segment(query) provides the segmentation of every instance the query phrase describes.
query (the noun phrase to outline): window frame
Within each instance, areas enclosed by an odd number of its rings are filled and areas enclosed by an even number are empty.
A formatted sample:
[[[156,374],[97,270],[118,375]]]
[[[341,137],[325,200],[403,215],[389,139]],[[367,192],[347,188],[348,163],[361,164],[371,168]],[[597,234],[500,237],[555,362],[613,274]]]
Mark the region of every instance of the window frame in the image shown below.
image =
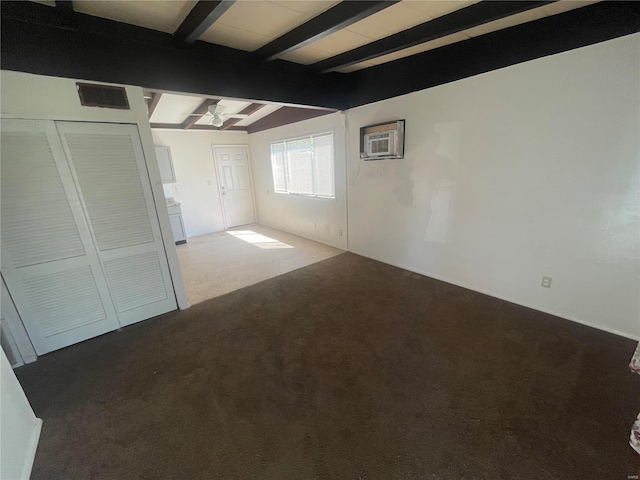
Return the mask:
[[[317,132],[305,134],[273,140],[269,141],[270,153],[271,169],[274,193],[281,195],[293,196],[307,198],[315,198],[323,200],[336,200],[336,196],[335,153],[335,129],[331,129]],[[273,146],[282,143],[285,147],[284,151],[286,155],[286,143],[310,139],[321,136],[331,135],[331,149],[333,168],[333,196],[321,195],[317,195],[317,183],[315,157],[312,151],[312,174],[313,194],[293,193],[289,191],[287,163],[286,158],[283,163],[284,173],[284,178],[286,191],[278,190],[276,184],[276,179],[273,160]]]

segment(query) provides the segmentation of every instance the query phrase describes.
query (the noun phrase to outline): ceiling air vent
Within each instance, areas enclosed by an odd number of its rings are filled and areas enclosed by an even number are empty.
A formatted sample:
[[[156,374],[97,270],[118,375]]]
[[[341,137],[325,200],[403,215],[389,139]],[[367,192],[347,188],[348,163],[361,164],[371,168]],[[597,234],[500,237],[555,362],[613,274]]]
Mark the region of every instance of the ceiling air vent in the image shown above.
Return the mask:
[[[110,108],[121,109],[130,109],[125,88],[121,87],[82,83],[76,83],[81,104],[85,106]]]

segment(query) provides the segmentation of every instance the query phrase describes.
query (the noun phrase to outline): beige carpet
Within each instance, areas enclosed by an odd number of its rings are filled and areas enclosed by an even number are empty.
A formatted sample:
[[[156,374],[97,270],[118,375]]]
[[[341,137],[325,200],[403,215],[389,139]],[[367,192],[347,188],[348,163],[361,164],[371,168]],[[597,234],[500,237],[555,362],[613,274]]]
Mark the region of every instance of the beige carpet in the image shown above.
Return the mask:
[[[274,229],[258,225],[250,225],[222,232],[189,238],[186,244],[176,245],[189,300],[192,305],[312,264],[339,254],[344,251]]]

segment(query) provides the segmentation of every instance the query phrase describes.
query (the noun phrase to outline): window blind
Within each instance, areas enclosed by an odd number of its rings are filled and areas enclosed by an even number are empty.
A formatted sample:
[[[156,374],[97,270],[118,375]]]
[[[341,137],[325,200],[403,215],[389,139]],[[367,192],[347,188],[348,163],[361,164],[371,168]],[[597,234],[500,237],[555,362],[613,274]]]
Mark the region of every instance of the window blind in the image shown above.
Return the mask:
[[[333,133],[324,133],[298,138],[285,140],[271,143],[271,156],[274,185],[274,191],[280,193],[331,198],[335,198]]]

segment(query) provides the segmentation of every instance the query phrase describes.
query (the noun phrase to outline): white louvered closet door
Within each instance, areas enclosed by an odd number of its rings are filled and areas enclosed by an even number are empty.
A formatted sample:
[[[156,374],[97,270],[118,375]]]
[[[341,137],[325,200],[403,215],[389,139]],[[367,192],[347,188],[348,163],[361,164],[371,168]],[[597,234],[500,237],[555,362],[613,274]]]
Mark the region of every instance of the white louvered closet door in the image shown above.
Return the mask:
[[[120,323],[127,325],[176,309],[176,302],[145,161],[137,126],[93,123],[55,122],[79,191],[82,202]]]
[[[99,260],[82,209],[54,122],[50,121],[3,120],[1,128],[1,194],[0,229],[2,249],[2,273],[36,351],[40,355],[116,329],[119,325]]]

